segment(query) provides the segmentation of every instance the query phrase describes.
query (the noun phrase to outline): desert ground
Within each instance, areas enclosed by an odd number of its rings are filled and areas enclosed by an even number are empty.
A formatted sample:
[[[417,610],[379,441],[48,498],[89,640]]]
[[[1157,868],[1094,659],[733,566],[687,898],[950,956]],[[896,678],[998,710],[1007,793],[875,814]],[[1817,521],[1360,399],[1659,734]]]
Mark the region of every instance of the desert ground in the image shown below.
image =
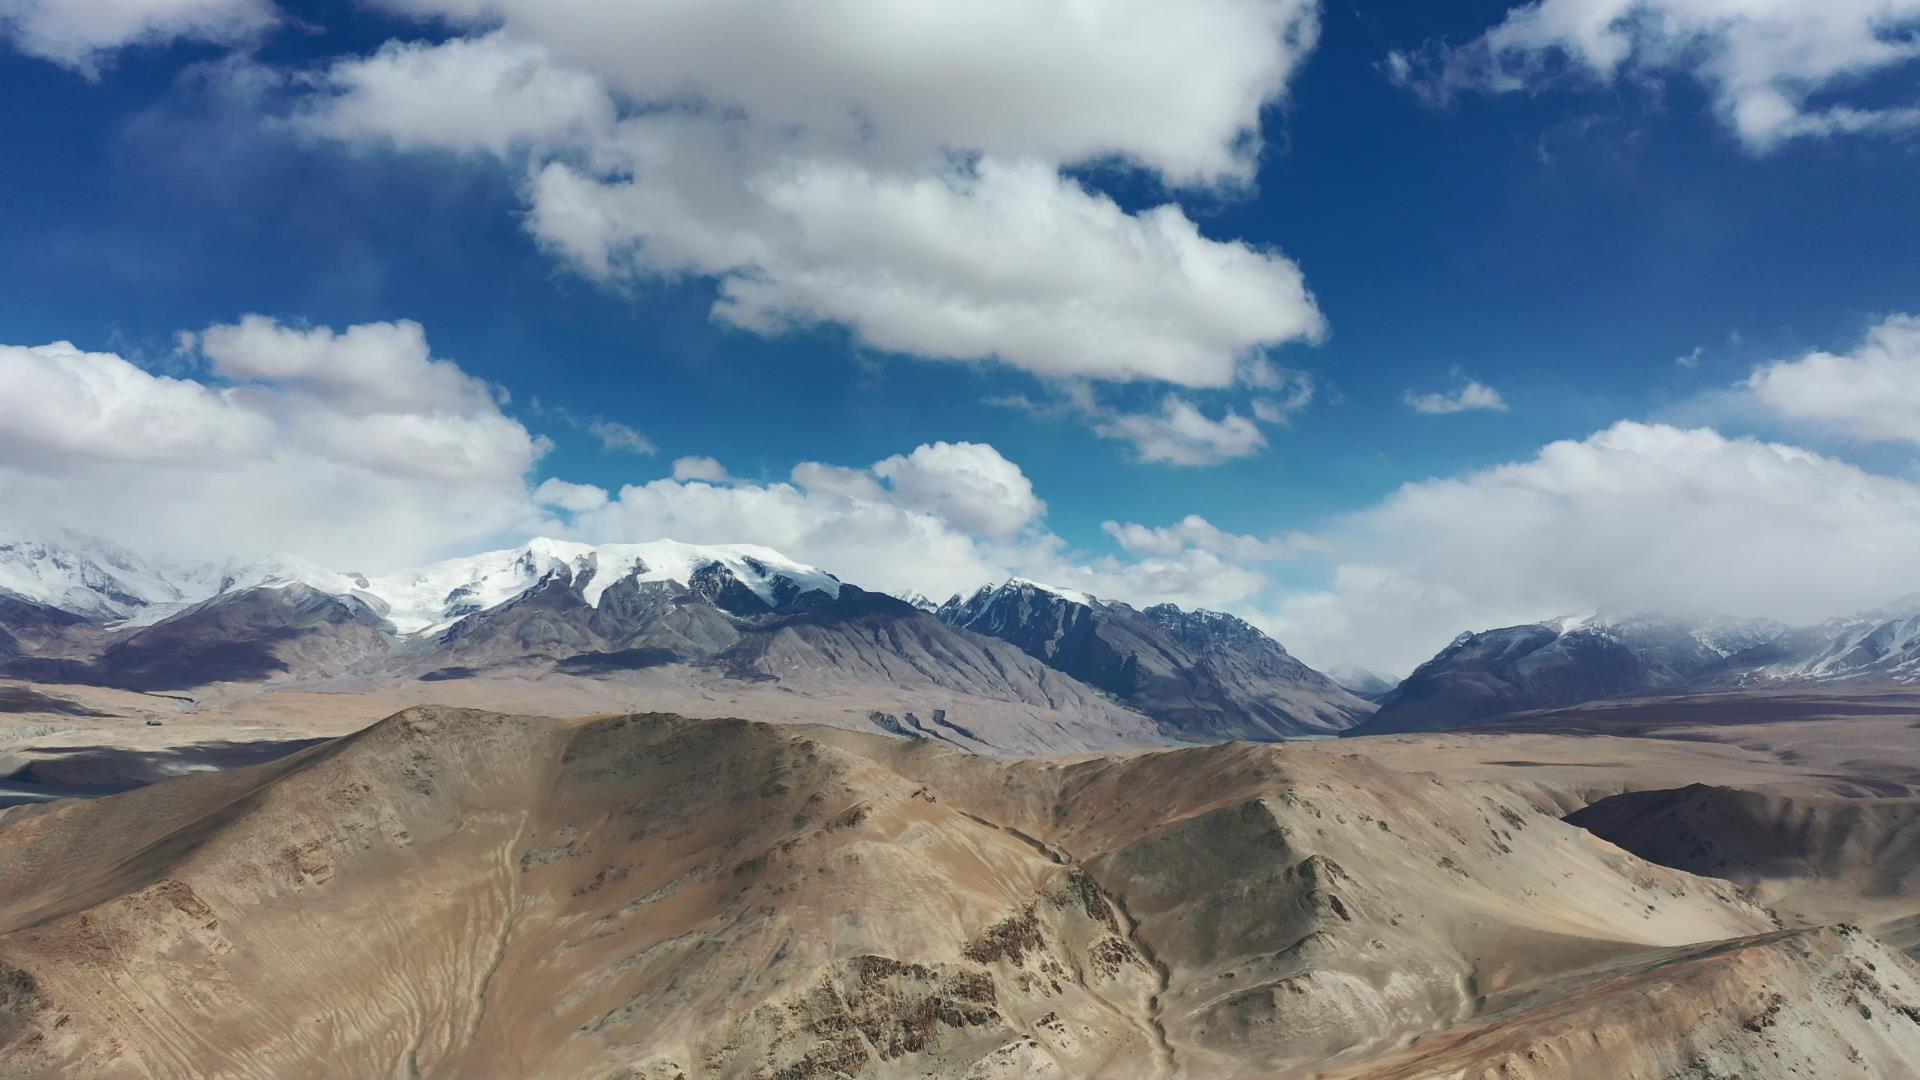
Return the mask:
[[[997,759],[853,728],[600,710],[590,690],[471,684],[426,685],[418,693],[480,699],[424,705],[401,692],[277,691],[185,700],[72,687],[9,684],[0,768],[18,804],[0,816],[0,1076],[1079,1077],[1875,1077],[1909,1075],[1920,1060],[1920,870],[1920,696],[1896,691],[1730,695],[1585,706],[1448,734]]]

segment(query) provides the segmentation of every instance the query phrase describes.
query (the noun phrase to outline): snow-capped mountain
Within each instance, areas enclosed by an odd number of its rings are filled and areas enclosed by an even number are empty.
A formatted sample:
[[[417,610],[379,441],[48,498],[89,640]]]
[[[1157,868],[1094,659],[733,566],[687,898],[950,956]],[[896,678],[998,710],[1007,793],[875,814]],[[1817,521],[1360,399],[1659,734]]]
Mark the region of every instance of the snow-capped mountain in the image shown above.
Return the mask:
[[[187,598],[172,574],[119,547],[78,533],[61,531],[47,537],[0,535],[0,591],[19,599],[91,619],[109,620],[123,618],[155,604],[177,603]]]
[[[1400,680],[1396,677],[1364,667],[1347,667],[1343,668],[1328,668],[1323,673],[1344,688],[1367,700],[1375,700],[1394,689]]]
[[[892,594],[897,598],[917,609],[929,613],[934,613],[939,610],[940,604],[923,593],[909,589]]]
[[[1920,605],[1908,603],[1885,612],[1834,620],[1816,627],[1795,628],[1767,620],[1716,619],[1699,623],[1657,616],[1589,615],[1462,634],[1381,699],[1378,713],[1348,733],[1358,735],[1449,729],[1525,710],[1569,706],[1606,698],[1753,688],[1803,686],[1842,680],[1910,681],[1920,677]]]
[[[218,682],[461,679],[506,672],[686,686],[777,687],[782,701],[900,702],[990,704],[1014,727],[930,727],[873,707],[881,730],[1003,752],[1071,749],[1157,740],[1272,739],[1314,734],[1431,730],[1471,724],[1514,712],[1623,696],[1813,685],[1838,680],[1920,682],[1920,597],[1809,628],[1734,618],[1697,622],[1650,616],[1579,615],[1463,635],[1373,703],[1297,660],[1260,630],[1231,615],[1161,605],[1144,609],[1018,578],[933,606],[925,597],[873,594],[764,547],[671,542],[593,545],[549,538],[376,577],[331,569],[294,556],[165,565],[88,536],[59,532],[0,538],[0,675],[170,691]]]
[[[363,587],[389,605],[388,617],[402,634],[439,630],[468,615],[501,605],[527,591],[555,570],[566,570],[570,580],[579,578],[582,599],[597,608],[610,587],[619,582],[673,582],[709,593],[709,598],[745,611],[773,612],[814,593],[829,600],[839,595],[841,581],[825,571],[790,560],[774,550],[753,545],[691,545],[669,540],[635,544],[590,544],[541,538],[522,546],[442,561],[425,567],[370,579]]]
[[[0,593],[95,621],[145,626],[228,591],[266,585],[304,584],[326,593],[344,595],[368,587],[364,577],[331,571],[297,556],[277,555],[257,560],[233,560],[181,565],[152,561],[98,538],[63,530],[48,538],[0,538]]]
[[[1743,682],[1755,685],[1777,682],[1815,682],[1875,678],[1898,682],[1920,681],[1920,596],[1910,596],[1879,610],[1831,621],[1796,632],[1788,639],[1798,648],[1781,650],[1780,658],[1758,665],[1744,675]]]
[[[908,738],[941,740],[976,753],[1041,753],[1164,742],[1150,718],[998,640],[953,628],[911,603],[862,589],[761,546],[654,543],[597,545],[539,538],[526,544],[375,577],[336,573],[292,557],[164,571],[128,558],[114,562],[143,585],[139,593],[82,564],[72,549],[15,547],[19,564],[46,564],[32,573],[16,568],[9,580],[29,586],[40,601],[0,591],[0,673],[31,679],[170,691],[226,683],[272,682],[422,686],[447,680],[576,677],[615,687],[649,688],[713,703],[735,715],[854,722]],[[87,546],[88,566],[106,565],[97,546]]]
[[[1371,706],[1291,656],[1280,644],[1234,615],[1204,610],[1185,611],[1169,603],[1141,609],[1016,577],[999,586],[985,586],[967,596],[955,596],[939,609],[938,616],[950,625],[1004,640],[1060,671],[1111,693],[1156,719],[1171,736],[1191,740],[1238,739],[1264,740],[1341,731],[1371,712]]]
[[[583,596],[594,607],[609,587],[620,580],[669,581],[721,591],[738,588],[731,602],[749,609],[760,606],[769,611],[809,593],[836,597],[841,583],[829,573],[792,561],[772,550],[754,545],[691,545],[665,540],[650,543],[594,545],[539,537],[520,547],[461,557],[377,577],[333,571],[298,556],[279,554],[260,559],[169,565],[151,562],[107,542],[68,532],[53,540],[0,540],[0,592],[96,621],[131,626],[150,625],[222,595],[254,588],[301,585],[327,595],[359,597],[405,636],[440,629],[465,616],[509,601],[558,568],[582,579]]]

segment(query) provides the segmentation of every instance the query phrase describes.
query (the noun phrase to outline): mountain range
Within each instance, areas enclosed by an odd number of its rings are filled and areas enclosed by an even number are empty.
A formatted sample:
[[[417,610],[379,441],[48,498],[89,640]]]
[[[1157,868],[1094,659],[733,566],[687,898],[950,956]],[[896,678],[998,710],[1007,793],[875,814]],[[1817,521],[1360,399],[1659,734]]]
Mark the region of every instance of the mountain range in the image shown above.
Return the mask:
[[[168,693],[222,685],[377,685],[558,679],[593,680],[619,705],[721,699],[731,711],[772,720],[823,714],[843,724],[990,754],[1060,752],[1179,741],[1262,740],[1338,732],[1372,707],[1298,661],[1259,630],[1232,616],[1163,605],[1143,611],[1017,580],[939,606],[869,591],[760,546],[655,543],[594,545],[547,539],[380,576],[337,572],[296,557],[166,567],[86,536],[0,542],[0,675]]]
[[[612,706],[693,708],[710,700],[754,719],[818,719],[995,754],[1066,752],[1164,743],[1406,733],[1469,726],[1515,713],[1617,698],[1920,679],[1920,596],[1855,616],[1797,628],[1772,621],[1601,614],[1463,633],[1399,684],[1354,671],[1335,679],[1303,663],[1258,628],[1230,614],[1162,604],[1143,608],[1018,578],[936,602],[869,591],[761,546],[652,543],[594,545],[549,538],[378,576],[336,571],[292,555],[168,566],[79,533],[0,539],[0,675],[171,693],[212,686],[377,685],[568,679],[593,683]]]
[[[1595,615],[1462,634],[1378,701],[1378,712],[1342,734],[1361,735],[1441,730],[1469,725],[1526,710],[1561,707],[1610,698],[1817,686],[1839,682],[1908,683],[1920,678],[1920,598],[1909,598],[1881,610],[1805,627],[1792,627],[1771,621],[1722,619],[1696,622],[1669,618]]]

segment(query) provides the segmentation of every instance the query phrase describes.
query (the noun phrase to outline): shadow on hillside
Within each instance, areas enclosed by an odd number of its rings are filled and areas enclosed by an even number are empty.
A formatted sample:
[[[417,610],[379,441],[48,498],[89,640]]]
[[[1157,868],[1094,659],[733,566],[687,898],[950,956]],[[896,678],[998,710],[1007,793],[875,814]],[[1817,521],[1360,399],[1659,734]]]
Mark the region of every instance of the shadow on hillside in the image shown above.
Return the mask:
[[[72,797],[89,798],[112,794],[192,772],[235,768],[274,760],[329,740],[311,738],[282,740],[208,741],[155,750],[138,750],[102,745],[87,745],[36,749],[36,759],[0,779],[0,807]]]

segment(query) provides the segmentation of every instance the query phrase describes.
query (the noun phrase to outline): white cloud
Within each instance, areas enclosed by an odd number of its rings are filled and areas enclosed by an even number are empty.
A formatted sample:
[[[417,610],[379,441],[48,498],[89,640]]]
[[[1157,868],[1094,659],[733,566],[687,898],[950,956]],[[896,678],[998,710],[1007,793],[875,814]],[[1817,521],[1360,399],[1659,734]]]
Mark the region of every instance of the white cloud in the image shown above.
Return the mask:
[[[543,517],[527,496],[526,477],[547,446],[502,412],[484,386],[448,362],[431,359],[417,324],[370,324],[341,331],[289,328],[265,319],[250,318],[197,335],[204,356],[231,387],[153,375],[111,353],[86,353],[64,343],[30,348],[0,347],[0,400],[35,402],[32,409],[0,409],[0,502],[15,516],[55,521],[160,553],[256,555],[288,549],[347,568],[378,569],[447,553],[475,542],[536,528]]]
[[[1688,353],[1675,357],[1674,362],[1676,366],[1686,370],[1693,370],[1698,368],[1704,353],[1704,346],[1697,346]]]
[[[617,109],[605,86],[592,76],[551,66],[544,49],[495,33],[475,38],[456,38],[440,44],[390,41],[372,55],[338,61],[323,76],[324,94],[305,103],[301,119],[314,132],[340,139],[386,141],[401,149],[483,150],[502,156],[529,146],[555,145],[612,129]]]
[[[1097,435],[1134,442],[1141,461],[1188,466],[1210,465],[1252,455],[1266,446],[1266,437],[1255,421],[1228,408],[1219,420],[1210,419],[1188,400],[1169,394],[1162,401],[1158,412],[1132,413],[1102,412],[1094,426]]]
[[[540,505],[557,508],[573,513],[595,510],[608,504],[610,496],[606,490],[594,485],[574,483],[555,477],[544,480],[533,492],[533,500]]]
[[[547,248],[587,275],[610,281],[693,274],[719,281],[716,317],[764,334],[822,322],[844,325],[868,346],[927,358],[1000,361],[1049,377],[1156,381],[1219,388],[1251,374],[1270,346],[1322,337],[1326,326],[1297,266],[1275,250],[1206,236],[1176,203],[1131,213],[1062,173],[1071,164],[1120,159],[1174,185],[1240,185],[1253,176],[1262,106],[1278,99],[1317,35],[1315,0],[1201,0],[1175,5],[1088,6],[1061,0],[990,0],[984,5],[908,5],[866,0],[821,6],[725,0],[693,6],[650,0],[592,12],[528,0],[398,0],[393,5],[485,30],[483,36],[430,45],[394,44],[371,57],[338,62],[302,116],[310,130],[357,141],[530,156],[527,226]]]
[[[827,569],[860,586],[894,592],[913,590],[939,598],[1019,574],[1143,605],[1162,601],[1217,606],[1248,597],[1265,586],[1266,578],[1193,543],[1136,558],[1085,557],[1044,527],[1044,505],[1019,467],[985,444],[931,443],[860,469],[807,461],[794,466],[789,482],[761,484],[738,481],[723,487],[692,479],[663,479],[622,488],[607,505],[574,515],[571,533],[596,542],[666,536],[690,542],[757,542]],[[1220,547],[1232,549],[1245,539],[1220,533]]]
[[[211,361],[214,373],[239,383],[257,382],[297,388],[353,413],[417,411],[485,412],[493,396],[485,383],[463,372],[454,363],[431,358],[423,327],[415,321],[360,324],[338,334],[326,327],[290,327],[264,315],[245,315],[238,323],[210,326],[197,337],[199,350]]]
[[[995,358],[1043,376],[1160,380],[1190,386],[1230,386],[1248,353],[1274,343],[1320,337],[1325,325],[1293,262],[1243,243],[1210,240],[1172,203],[1133,215],[1041,163],[986,159],[920,174],[893,174],[841,163],[788,163],[754,174],[744,162],[705,159],[701,147],[649,146],[662,166],[637,165],[634,177],[594,177],[566,163],[548,163],[533,183],[532,232],[552,249],[596,277],[690,273],[719,277],[718,318],[767,335],[822,321],[844,324],[871,347],[936,359]],[[649,135],[672,139],[685,125],[665,120]]]
[[[1193,545],[1172,553],[1130,560],[1109,556],[1087,559],[1065,551],[1063,545],[1033,544],[1020,553],[1019,573],[1030,578],[1087,592],[1103,599],[1124,601],[1138,607],[1169,601],[1185,608],[1221,609],[1239,606],[1269,586],[1267,576]]]
[[[909,455],[895,455],[874,464],[871,472],[888,483],[894,500],[904,506],[934,514],[967,531],[993,537],[1009,537],[1037,521],[1046,510],[1023,471],[987,444],[938,442],[918,447]]]
[[[1195,542],[1135,559],[1080,557],[1044,526],[1045,506],[1022,470],[988,444],[934,442],[859,469],[803,461],[785,484],[713,483],[726,472],[713,459],[681,458],[673,478],[608,490],[552,476],[529,491],[529,476],[548,444],[500,411],[497,397],[450,362],[432,358],[423,331],[414,323],[376,323],[334,331],[251,317],[179,339],[229,385],[152,374],[113,354],[84,352],[69,344],[0,348],[0,400],[35,402],[34,409],[0,409],[0,503],[15,520],[58,522],[150,553],[199,559],[287,551],[339,568],[376,572],[546,533],[613,541],[656,539],[766,544],[870,587],[945,595],[1022,572],[1137,602],[1221,603],[1256,591],[1265,579],[1224,561],[1212,548],[1245,554],[1247,539],[1189,529]]]
[[[1793,446],[1725,436],[1712,430],[1621,422],[1584,440],[1553,442],[1531,459],[1446,479],[1407,484],[1376,506],[1320,531],[1338,555],[1330,587],[1284,597],[1262,622],[1311,663],[1407,671],[1459,633],[1591,609],[1769,617],[1801,623],[1868,608],[1913,591],[1910,554],[1920,543],[1920,486]]]
[[[153,375],[110,354],[83,352],[67,341],[34,347],[0,346],[0,400],[33,405],[0,410],[0,442],[8,460],[50,470],[94,461],[152,461],[161,465],[244,457],[265,448],[273,429],[259,415],[234,399],[233,393],[216,391],[192,381]]]
[[[1893,441],[1920,444],[1920,317],[1894,314],[1870,330],[1864,342],[1848,354],[1814,352],[1793,360],[1778,361],[1758,368],[1742,385],[1759,405],[1785,420],[1811,425],[1862,441]]]
[[[1443,391],[1420,394],[1409,390],[1405,395],[1406,404],[1417,413],[1436,415],[1453,414],[1478,410],[1505,412],[1510,408],[1501,394],[1491,386],[1470,379],[1450,392]]]
[[[1225,532],[1200,515],[1188,515],[1173,526],[1154,527],[1136,523],[1105,521],[1101,527],[1128,552],[1164,556],[1176,555],[1190,547],[1240,561],[1253,562],[1295,558],[1305,552],[1324,550],[1324,544],[1309,534],[1295,531],[1282,538],[1270,539]]]
[[[1530,88],[1569,74],[1600,83],[1648,75],[1686,74],[1707,88],[1722,119],[1752,151],[1763,152],[1790,138],[1920,128],[1920,105],[1911,100],[1870,106],[1841,98],[1867,78],[1900,69],[1920,57],[1920,0],[1538,0],[1509,10],[1504,20],[1466,46],[1429,48],[1420,54],[1390,53],[1387,62],[1388,77],[1438,99],[1467,88],[1499,92]]]
[[[651,456],[658,452],[657,446],[646,436],[630,426],[623,423],[602,418],[595,418],[588,421],[585,426],[589,434],[599,441],[605,450]]]
[[[903,507],[886,497],[813,489],[800,482],[722,486],[663,479],[622,488],[606,507],[576,515],[572,532],[594,542],[666,537],[693,543],[753,542],[770,546],[789,556],[822,567],[864,587],[892,591],[910,588],[944,595],[1002,575],[1006,568],[983,551],[974,538],[936,515]]]
[[[1089,5],[1063,0],[983,0],[967,4],[900,4],[891,0],[844,0],[827,6],[800,0],[713,0],[695,5],[659,0],[582,7],[534,0],[386,0],[388,6],[477,28],[500,26],[522,40],[543,44],[560,64],[594,73],[633,101],[686,104],[750,116],[767,129],[805,132],[809,143],[845,147],[859,142],[895,159],[923,159],[959,147],[1012,158],[1075,162],[1120,155],[1183,183],[1252,176],[1262,106],[1277,99],[1317,38],[1317,5],[1305,0],[1192,0],[1176,5],[1135,2]]]
[[[686,456],[675,459],[672,466],[673,480],[682,481],[696,480],[711,483],[726,483],[732,481],[728,471],[723,464],[713,457],[697,456]]]
[[[130,46],[161,45],[179,39],[229,44],[256,35],[277,22],[273,6],[263,0],[8,0],[0,6],[0,32],[20,50],[90,74],[97,72],[115,50]]]

